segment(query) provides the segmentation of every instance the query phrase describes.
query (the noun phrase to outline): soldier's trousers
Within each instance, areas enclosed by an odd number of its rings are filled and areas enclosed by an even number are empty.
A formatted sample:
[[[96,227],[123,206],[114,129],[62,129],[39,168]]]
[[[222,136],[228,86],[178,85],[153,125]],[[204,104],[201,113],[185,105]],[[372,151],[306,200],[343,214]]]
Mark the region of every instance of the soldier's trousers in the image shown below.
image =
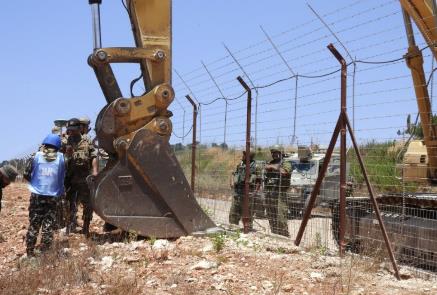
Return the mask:
[[[71,189],[67,192],[67,199],[69,203],[69,223],[70,229],[75,229],[77,222],[77,214],[79,201],[82,204],[83,208],[82,221],[83,219],[83,232],[88,234],[90,224],[92,217],[93,212],[91,204],[89,187],[85,184],[81,184],[79,185],[72,185]]]
[[[235,188],[232,202],[229,214],[229,223],[238,225],[240,220],[242,219],[243,213],[244,186],[243,188],[239,187]],[[254,193],[252,188],[249,195],[249,228],[252,228],[253,224],[253,218],[254,214],[253,210],[254,204],[254,199],[253,197]]]
[[[277,187],[266,187],[265,199],[267,215],[271,231],[273,233],[289,237],[287,214],[288,212],[286,197],[286,193],[279,191]]]
[[[36,244],[38,235],[40,230],[42,235],[41,242],[42,245],[41,250],[45,250],[49,249],[52,243],[53,239],[53,233],[55,228],[57,203],[58,199],[56,197],[48,196],[37,195],[32,193],[30,198],[29,213],[29,226],[28,231],[26,237],[26,247],[28,255],[32,255]]]

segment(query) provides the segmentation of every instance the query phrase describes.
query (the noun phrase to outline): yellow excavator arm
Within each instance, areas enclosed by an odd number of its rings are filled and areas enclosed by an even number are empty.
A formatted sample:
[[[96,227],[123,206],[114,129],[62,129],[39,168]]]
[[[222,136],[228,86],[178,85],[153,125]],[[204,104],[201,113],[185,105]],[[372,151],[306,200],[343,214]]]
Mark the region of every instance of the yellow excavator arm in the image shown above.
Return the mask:
[[[100,43],[100,21],[99,12],[101,0],[89,0],[93,11],[94,37],[94,50],[88,60],[89,65],[93,68],[107,102],[106,106],[101,110],[96,121],[96,131],[99,147],[104,149],[110,156],[107,167],[94,178],[89,179],[94,211],[107,222],[128,231],[134,231],[142,236],[169,238],[198,232],[203,233],[216,230],[215,225],[199,206],[179,164],[169,145],[169,139],[172,132],[171,115],[167,108],[173,100],[175,95],[171,83],[171,0],[127,0],[125,4],[132,26],[136,47],[128,48],[102,48]],[[123,97],[110,63],[139,63],[145,92],[142,96]]]
[[[403,10],[404,22],[409,45],[408,52],[405,56],[408,67],[410,68],[413,80],[420,118],[421,121],[428,158],[428,166],[427,177],[432,181],[437,181],[437,128],[432,122],[432,112],[430,100],[427,87],[427,81],[423,67],[423,57],[422,52],[416,44],[411,21],[412,18],[421,33],[433,55],[437,60],[436,44],[437,46],[437,30],[436,26],[437,22],[436,10],[437,10],[435,0],[399,0]]]

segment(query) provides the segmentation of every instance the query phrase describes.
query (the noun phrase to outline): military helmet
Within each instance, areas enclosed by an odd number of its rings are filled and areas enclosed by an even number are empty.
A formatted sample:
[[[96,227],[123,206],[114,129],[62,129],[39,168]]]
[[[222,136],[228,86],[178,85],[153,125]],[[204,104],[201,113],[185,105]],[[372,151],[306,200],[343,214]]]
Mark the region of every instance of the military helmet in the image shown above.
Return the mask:
[[[279,145],[274,145],[270,147],[270,151],[271,153],[276,152],[281,152],[282,154],[282,150],[283,150],[281,146]]]
[[[249,154],[250,158],[254,159],[252,158],[254,158],[256,154],[255,151],[254,152],[251,148],[250,151],[250,153]],[[247,151],[243,150],[243,154],[245,157],[246,152]]]
[[[11,182],[15,181],[16,177],[17,177],[18,173],[17,169],[11,165],[8,164],[0,168],[0,172],[6,177],[7,177],[10,182]]]
[[[67,130],[78,130],[80,129],[80,125],[81,123],[79,119],[75,118],[72,118],[68,120],[67,126]]]
[[[43,145],[49,145],[55,147],[58,151],[61,147],[61,140],[59,136],[55,134],[50,134],[46,136],[42,142]]]
[[[79,118],[80,124],[83,124],[88,125],[92,122],[91,121],[88,116],[84,116]]]

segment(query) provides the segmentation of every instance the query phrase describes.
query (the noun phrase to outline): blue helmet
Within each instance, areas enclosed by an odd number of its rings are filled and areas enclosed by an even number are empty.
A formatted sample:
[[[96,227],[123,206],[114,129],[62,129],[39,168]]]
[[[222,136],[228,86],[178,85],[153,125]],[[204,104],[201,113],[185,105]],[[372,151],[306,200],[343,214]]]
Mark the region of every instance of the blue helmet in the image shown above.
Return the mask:
[[[61,148],[61,140],[59,136],[54,134],[50,134],[46,136],[42,143],[44,145],[50,145],[54,147],[58,150]]]

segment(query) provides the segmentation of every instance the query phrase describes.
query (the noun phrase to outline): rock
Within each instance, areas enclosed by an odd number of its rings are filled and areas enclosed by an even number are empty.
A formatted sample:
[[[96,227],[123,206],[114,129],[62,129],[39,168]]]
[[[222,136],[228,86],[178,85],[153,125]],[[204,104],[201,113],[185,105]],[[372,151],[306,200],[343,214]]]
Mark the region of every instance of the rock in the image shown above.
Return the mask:
[[[170,244],[171,243],[167,240],[163,239],[160,239],[156,240],[153,244],[152,249],[155,250],[163,249],[164,248],[168,248]]]
[[[359,289],[355,289],[350,292],[350,295],[361,295],[365,294],[365,289],[363,288],[357,288]]]
[[[17,236],[23,239],[25,239],[27,232],[27,230],[25,229],[21,230],[17,233]]]
[[[101,262],[100,261],[102,271],[105,271],[111,268],[113,264],[114,261],[112,257],[110,256],[103,256]]]
[[[152,247],[153,255],[156,258],[154,259],[158,259],[163,260],[168,259],[169,253],[173,248],[174,250],[174,245],[169,242],[168,240],[161,239],[155,241]]]
[[[150,279],[152,280],[148,280],[146,283],[146,285],[150,287],[157,286],[159,284],[156,279]]]
[[[319,259],[312,264],[312,268],[317,269],[324,269],[330,267],[337,267],[341,266],[341,262],[339,257],[321,256],[320,255]]]
[[[311,272],[310,275],[311,279],[312,279],[317,282],[321,282],[325,277],[323,273],[315,272]]]
[[[172,289],[176,288],[177,286],[177,284],[173,284],[169,287]]]
[[[254,285],[249,288],[253,291],[254,291],[258,290],[257,286]]]
[[[96,263],[96,262],[93,257],[89,257],[88,256],[87,261],[90,265],[95,265]]]
[[[216,262],[212,261],[203,260],[201,261],[190,268],[192,270],[205,270],[215,268],[217,268],[218,264]]]
[[[282,285],[282,290],[285,292],[292,292],[294,290],[294,286],[291,284],[287,284],[283,286]]]
[[[206,253],[209,252],[213,251],[214,249],[213,245],[212,243],[208,243],[202,248],[202,252]]]
[[[212,284],[212,287],[216,290],[222,291],[226,292],[227,290],[227,288],[222,284],[224,283],[219,283],[221,284]]]
[[[273,283],[269,281],[266,280],[262,282],[262,285],[263,289],[267,290],[271,290],[273,287]]]
[[[409,279],[413,277],[413,274],[408,270],[404,269],[400,269],[399,272],[400,278],[405,280]]]
[[[88,249],[88,246],[86,244],[82,243],[80,243],[79,246],[79,251],[83,252],[84,251]]]
[[[128,256],[124,258],[123,261],[128,262],[126,263],[131,263],[140,261],[140,258],[135,256]]]
[[[43,288],[38,288],[37,290],[37,294],[49,294],[50,292],[50,290]]]
[[[191,278],[187,278],[185,281],[189,283],[197,282],[197,279],[195,278],[189,277]]]

